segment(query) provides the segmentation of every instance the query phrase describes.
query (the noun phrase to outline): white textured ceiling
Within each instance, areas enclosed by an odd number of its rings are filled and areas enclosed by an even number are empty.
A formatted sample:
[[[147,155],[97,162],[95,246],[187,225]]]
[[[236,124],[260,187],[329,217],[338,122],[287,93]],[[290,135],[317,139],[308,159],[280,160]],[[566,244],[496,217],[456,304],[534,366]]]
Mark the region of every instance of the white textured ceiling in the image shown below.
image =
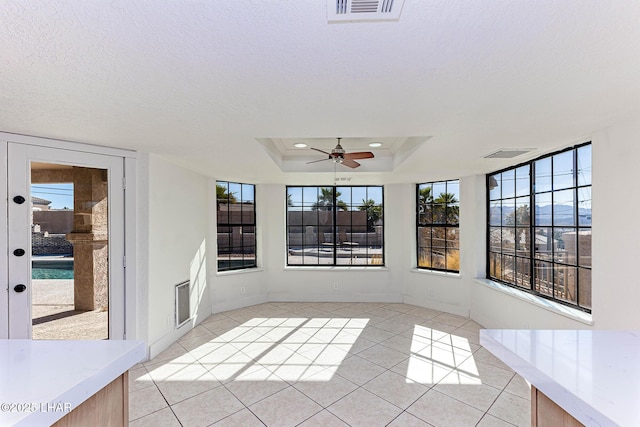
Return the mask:
[[[449,178],[494,170],[515,161],[481,158],[501,148],[537,148],[522,159],[581,140],[590,133],[640,111],[640,2],[633,0],[534,0],[530,1],[406,0],[398,22],[327,23],[326,1],[224,0],[159,1],[124,0],[0,1],[0,130],[158,153],[216,178],[249,182],[279,182],[292,179],[311,179],[321,170],[283,172],[282,163],[308,160],[287,158],[286,151],[270,152],[264,141],[344,137],[395,140],[423,135],[425,142],[411,147],[411,155],[390,165],[390,171],[349,172],[356,176],[393,183]]]

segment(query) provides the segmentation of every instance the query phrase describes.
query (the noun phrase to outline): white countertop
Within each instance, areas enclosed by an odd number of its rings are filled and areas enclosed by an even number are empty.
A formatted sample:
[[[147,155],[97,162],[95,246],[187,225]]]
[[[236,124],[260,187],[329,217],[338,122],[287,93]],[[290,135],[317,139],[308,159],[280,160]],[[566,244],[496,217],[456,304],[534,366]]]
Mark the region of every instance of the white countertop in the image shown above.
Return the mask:
[[[144,358],[146,350],[143,342],[110,340],[90,341],[0,340],[0,403],[3,409],[0,413],[0,425],[50,425],[69,413],[64,408],[73,409]]]
[[[588,426],[640,426],[640,331],[570,330],[480,330],[480,343],[579,421]]]

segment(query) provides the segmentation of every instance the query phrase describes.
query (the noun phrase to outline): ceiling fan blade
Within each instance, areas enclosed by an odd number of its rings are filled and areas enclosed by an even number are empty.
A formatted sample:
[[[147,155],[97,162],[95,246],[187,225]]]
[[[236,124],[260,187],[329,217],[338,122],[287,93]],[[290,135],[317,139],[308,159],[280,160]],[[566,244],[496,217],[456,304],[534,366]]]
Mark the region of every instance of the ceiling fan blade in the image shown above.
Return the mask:
[[[330,153],[316,148],[310,147],[310,149],[321,152],[322,153],[326,154],[330,156],[332,154]]]
[[[344,159],[362,159],[373,158],[374,154],[371,152],[355,152],[351,153],[345,153],[344,155]]]
[[[356,168],[360,166],[360,163],[357,162],[353,160],[345,158],[341,163],[343,165],[352,168]]]
[[[308,162],[305,164],[309,164],[323,161],[330,160],[330,158],[324,158],[326,159],[322,159]]]

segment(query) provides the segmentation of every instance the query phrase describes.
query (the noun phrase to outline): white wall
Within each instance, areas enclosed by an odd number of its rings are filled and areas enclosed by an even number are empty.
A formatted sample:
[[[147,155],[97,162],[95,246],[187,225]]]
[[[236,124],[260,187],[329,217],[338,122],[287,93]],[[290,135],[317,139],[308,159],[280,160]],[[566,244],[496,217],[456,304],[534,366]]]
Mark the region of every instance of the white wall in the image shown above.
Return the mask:
[[[638,187],[640,183],[640,117],[635,119],[606,129],[593,135],[593,187],[592,191],[593,207],[592,213],[593,229],[593,318],[597,328],[640,329],[640,225],[640,200],[638,196]]]
[[[211,314],[208,284],[208,266],[207,259],[212,256],[206,253],[210,227],[209,214],[209,202],[211,190],[208,184],[209,180],[205,177],[175,165],[156,155],[149,155],[148,160],[148,219],[147,224],[148,242],[148,331],[151,358],[166,348],[193,325]],[[191,310],[194,317],[192,324],[176,330],[175,325],[175,285],[186,280],[191,280]]]

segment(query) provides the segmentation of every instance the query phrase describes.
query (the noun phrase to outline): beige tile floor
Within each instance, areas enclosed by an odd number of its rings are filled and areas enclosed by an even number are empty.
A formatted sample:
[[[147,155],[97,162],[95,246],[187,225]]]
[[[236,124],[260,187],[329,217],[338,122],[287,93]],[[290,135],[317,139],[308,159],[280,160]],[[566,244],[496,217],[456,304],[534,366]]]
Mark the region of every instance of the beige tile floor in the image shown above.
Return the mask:
[[[479,344],[480,325],[466,318],[405,304],[365,303],[266,303],[211,316],[157,357],[130,370],[130,426],[320,426],[325,427],[336,426],[530,426],[530,389],[526,382]]]

